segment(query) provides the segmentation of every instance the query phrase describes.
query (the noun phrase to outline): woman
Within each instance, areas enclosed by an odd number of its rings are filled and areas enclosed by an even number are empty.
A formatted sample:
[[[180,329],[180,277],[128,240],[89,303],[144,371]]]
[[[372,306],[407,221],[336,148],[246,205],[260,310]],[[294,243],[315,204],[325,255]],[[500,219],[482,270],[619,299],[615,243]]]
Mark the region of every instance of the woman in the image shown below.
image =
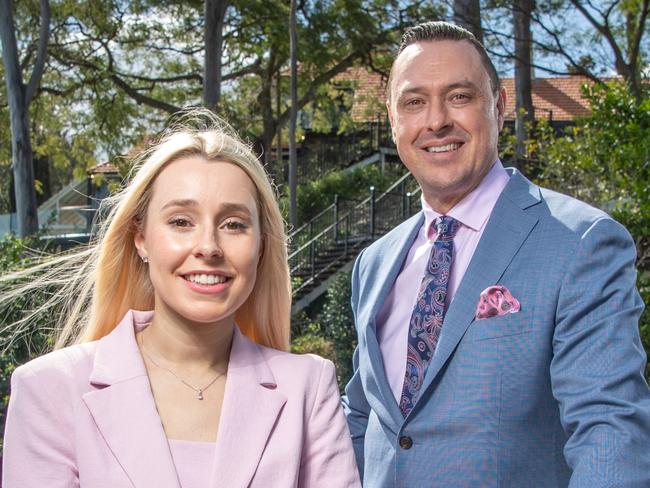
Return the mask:
[[[144,154],[129,185],[109,202],[110,210],[94,249],[59,259],[56,272],[69,272],[63,295],[74,296],[59,343],[78,342],[26,363],[14,372],[5,436],[3,481],[5,488],[56,487],[222,487],[360,486],[351,443],[340,405],[333,365],[320,357],[288,355],[290,290],[283,222],[268,178],[254,154],[223,125],[202,111],[187,115]],[[208,117],[212,127],[191,128],[194,120]]]

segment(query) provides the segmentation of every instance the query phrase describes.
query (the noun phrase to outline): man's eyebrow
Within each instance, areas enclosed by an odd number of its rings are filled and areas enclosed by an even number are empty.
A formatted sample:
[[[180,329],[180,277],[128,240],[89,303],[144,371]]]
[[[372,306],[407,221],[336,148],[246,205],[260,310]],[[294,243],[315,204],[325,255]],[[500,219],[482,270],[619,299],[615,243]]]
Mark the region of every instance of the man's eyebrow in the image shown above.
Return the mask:
[[[478,85],[473,82],[469,80],[465,80],[457,82],[451,84],[447,86],[447,90],[450,91],[459,88],[471,89],[475,90],[479,90],[479,89]]]
[[[446,92],[461,88],[466,89],[470,89],[478,91],[479,89],[478,85],[473,82],[469,80],[463,80],[461,81],[455,82],[445,86],[444,89]],[[399,93],[398,99],[401,99],[406,96],[414,94],[428,94],[428,89],[423,86],[415,85],[408,87],[408,86]]]

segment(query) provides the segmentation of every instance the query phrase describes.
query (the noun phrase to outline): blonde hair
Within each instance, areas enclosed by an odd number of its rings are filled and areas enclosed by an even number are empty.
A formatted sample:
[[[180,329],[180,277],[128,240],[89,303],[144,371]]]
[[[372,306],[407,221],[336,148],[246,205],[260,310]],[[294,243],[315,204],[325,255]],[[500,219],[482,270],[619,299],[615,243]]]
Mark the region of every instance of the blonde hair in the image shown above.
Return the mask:
[[[190,109],[182,112],[150,147],[136,158],[128,183],[122,190],[102,201],[100,212],[107,215],[99,225],[97,236],[88,248],[54,258],[50,261],[2,279],[20,279],[40,270],[46,271],[44,278],[24,284],[12,290],[11,294],[28,293],[36,287],[53,286],[60,289],[58,294],[20,320],[23,331],[29,319],[49,309],[59,309],[63,315],[58,331],[56,347],[99,339],[112,331],[129,309],[149,310],[154,307],[154,295],[147,269],[137,253],[133,238],[144,218],[151,196],[152,183],[165,166],[179,158],[197,156],[209,161],[227,161],[244,170],[255,186],[260,222],[263,250],[258,267],[257,279],[251,294],[236,313],[236,321],[243,333],[259,344],[281,350],[289,350],[291,292],[287,256],[287,243],[284,222],[277,204],[276,194],[262,165],[249,146],[241,141],[231,127],[206,109]]]

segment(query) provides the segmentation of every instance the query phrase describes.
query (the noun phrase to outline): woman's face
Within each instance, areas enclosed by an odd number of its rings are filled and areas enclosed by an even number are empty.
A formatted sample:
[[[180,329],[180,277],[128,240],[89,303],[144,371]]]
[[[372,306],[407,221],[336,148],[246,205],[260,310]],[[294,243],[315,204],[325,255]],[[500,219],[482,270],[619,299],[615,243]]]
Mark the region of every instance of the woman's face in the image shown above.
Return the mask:
[[[261,232],[254,185],[245,172],[234,164],[221,161],[207,161],[200,157],[189,157],[174,161],[164,168],[153,183],[151,200],[147,210],[143,229],[135,237],[135,244],[141,257],[148,258],[149,275],[155,292],[155,313],[194,323],[233,323],[235,313],[248,297],[255,284],[257,267],[261,252]]]

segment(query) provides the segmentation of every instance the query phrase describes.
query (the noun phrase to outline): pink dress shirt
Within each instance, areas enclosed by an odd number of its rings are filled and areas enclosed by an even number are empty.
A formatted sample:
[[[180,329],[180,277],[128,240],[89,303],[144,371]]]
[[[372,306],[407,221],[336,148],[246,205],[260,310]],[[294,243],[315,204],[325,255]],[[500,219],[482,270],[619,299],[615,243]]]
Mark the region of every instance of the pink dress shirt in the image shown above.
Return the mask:
[[[434,210],[421,198],[425,220],[407,255],[401,270],[377,317],[377,333],[386,376],[397,403],[402,391],[406,364],[407,340],[409,323],[430,251],[437,234],[432,222],[441,215]],[[509,175],[498,159],[489,172],[475,189],[451,209],[447,214],[459,221],[461,225],[454,238],[454,253],[448,289],[448,302],[451,302],[469,264],[494,206],[502,191],[509,181]]]

